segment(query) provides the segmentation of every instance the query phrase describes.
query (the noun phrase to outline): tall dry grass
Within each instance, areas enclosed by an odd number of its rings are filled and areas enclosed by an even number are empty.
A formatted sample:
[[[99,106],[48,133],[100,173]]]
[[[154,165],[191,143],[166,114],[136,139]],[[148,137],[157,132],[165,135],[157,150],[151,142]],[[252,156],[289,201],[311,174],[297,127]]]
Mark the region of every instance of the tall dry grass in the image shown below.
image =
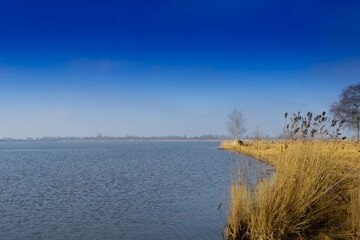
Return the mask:
[[[236,151],[266,161],[275,166],[275,171],[272,177],[259,182],[256,186],[252,187],[248,182],[247,177],[240,176],[245,173],[239,172],[239,177],[232,183],[230,205],[228,213],[228,223],[227,234],[229,239],[360,239],[360,145],[350,142],[328,141],[310,141],[276,142],[270,143],[262,141],[241,145],[234,143],[223,143],[222,148]]]

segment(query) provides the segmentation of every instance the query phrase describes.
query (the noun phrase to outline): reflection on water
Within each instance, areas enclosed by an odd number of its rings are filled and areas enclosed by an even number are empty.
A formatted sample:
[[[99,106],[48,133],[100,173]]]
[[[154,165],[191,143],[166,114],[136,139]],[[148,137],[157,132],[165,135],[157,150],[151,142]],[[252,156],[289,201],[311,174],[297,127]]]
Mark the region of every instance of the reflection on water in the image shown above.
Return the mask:
[[[229,186],[231,161],[229,152],[217,150],[218,142],[55,142],[53,143],[0,143],[0,229],[1,239],[221,239],[221,221],[219,213],[216,209],[220,202],[224,202]],[[223,217],[226,215],[223,207]]]

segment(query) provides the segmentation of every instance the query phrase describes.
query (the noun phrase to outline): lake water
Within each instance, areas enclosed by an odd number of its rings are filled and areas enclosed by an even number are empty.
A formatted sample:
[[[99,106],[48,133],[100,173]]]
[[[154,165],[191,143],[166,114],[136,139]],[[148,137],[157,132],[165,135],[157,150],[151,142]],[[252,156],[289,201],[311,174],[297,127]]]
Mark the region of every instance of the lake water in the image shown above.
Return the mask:
[[[48,142],[44,143],[0,143],[0,239],[222,239],[221,232],[222,222],[226,221],[226,208],[222,207],[222,221],[216,208],[228,195],[231,162],[233,157],[226,151],[217,150],[218,142]]]

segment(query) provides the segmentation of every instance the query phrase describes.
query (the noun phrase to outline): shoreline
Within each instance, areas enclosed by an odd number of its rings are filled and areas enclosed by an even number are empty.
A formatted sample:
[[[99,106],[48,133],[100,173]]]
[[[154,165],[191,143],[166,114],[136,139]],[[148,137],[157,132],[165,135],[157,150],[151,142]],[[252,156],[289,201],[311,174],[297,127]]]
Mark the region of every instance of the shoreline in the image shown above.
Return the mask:
[[[0,141],[0,143],[11,143],[15,142],[19,143],[23,143],[48,142],[217,142],[228,141],[225,139],[207,139],[209,140],[203,139],[187,139],[189,140],[181,139],[171,139],[167,140],[167,139],[162,140],[158,139],[154,139],[144,140],[146,139],[140,140],[93,140],[82,140],[78,139],[80,140],[63,140],[45,141],[47,140],[41,141],[42,140],[36,141],[37,140],[31,141],[25,141],[27,140],[21,141],[22,140],[15,141],[17,140],[11,141]]]
[[[249,153],[243,152],[241,150],[229,148],[221,146],[218,146],[217,149],[219,150],[228,151],[232,151],[238,154],[239,154],[253,158],[258,161],[265,163],[275,168],[275,164],[271,162],[270,161],[270,160],[263,159],[255,156]]]
[[[192,139],[186,140],[162,140],[150,139],[148,140],[65,140],[53,141],[56,142],[220,142],[225,141],[220,139],[218,140],[195,140],[197,139],[191,140]]]

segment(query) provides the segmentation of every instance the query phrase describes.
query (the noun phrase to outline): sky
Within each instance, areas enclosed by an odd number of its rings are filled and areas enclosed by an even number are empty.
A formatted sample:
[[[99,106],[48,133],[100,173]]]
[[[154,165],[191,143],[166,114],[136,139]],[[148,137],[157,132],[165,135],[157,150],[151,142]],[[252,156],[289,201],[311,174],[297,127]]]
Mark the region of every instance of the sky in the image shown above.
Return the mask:
[[[265,135],[276,136],[282,133],[285,112],[309,112],[320,113],[328,110],[343,88],[360,82],[360,0],[337,1],[253,0],[241,1],[184,0],[178,1],[94,1],[90,0],[84,1],[21,1],[2,1],[0,9],[0,138],[7,137],[20,138],[50,136],[95,136],[100,133],[109,136],[122,136],[131,135],[146,136],[227,134],[226,123],[228,113],[235,108],[241,110],[248,123],[248,136],[257,124]]]

